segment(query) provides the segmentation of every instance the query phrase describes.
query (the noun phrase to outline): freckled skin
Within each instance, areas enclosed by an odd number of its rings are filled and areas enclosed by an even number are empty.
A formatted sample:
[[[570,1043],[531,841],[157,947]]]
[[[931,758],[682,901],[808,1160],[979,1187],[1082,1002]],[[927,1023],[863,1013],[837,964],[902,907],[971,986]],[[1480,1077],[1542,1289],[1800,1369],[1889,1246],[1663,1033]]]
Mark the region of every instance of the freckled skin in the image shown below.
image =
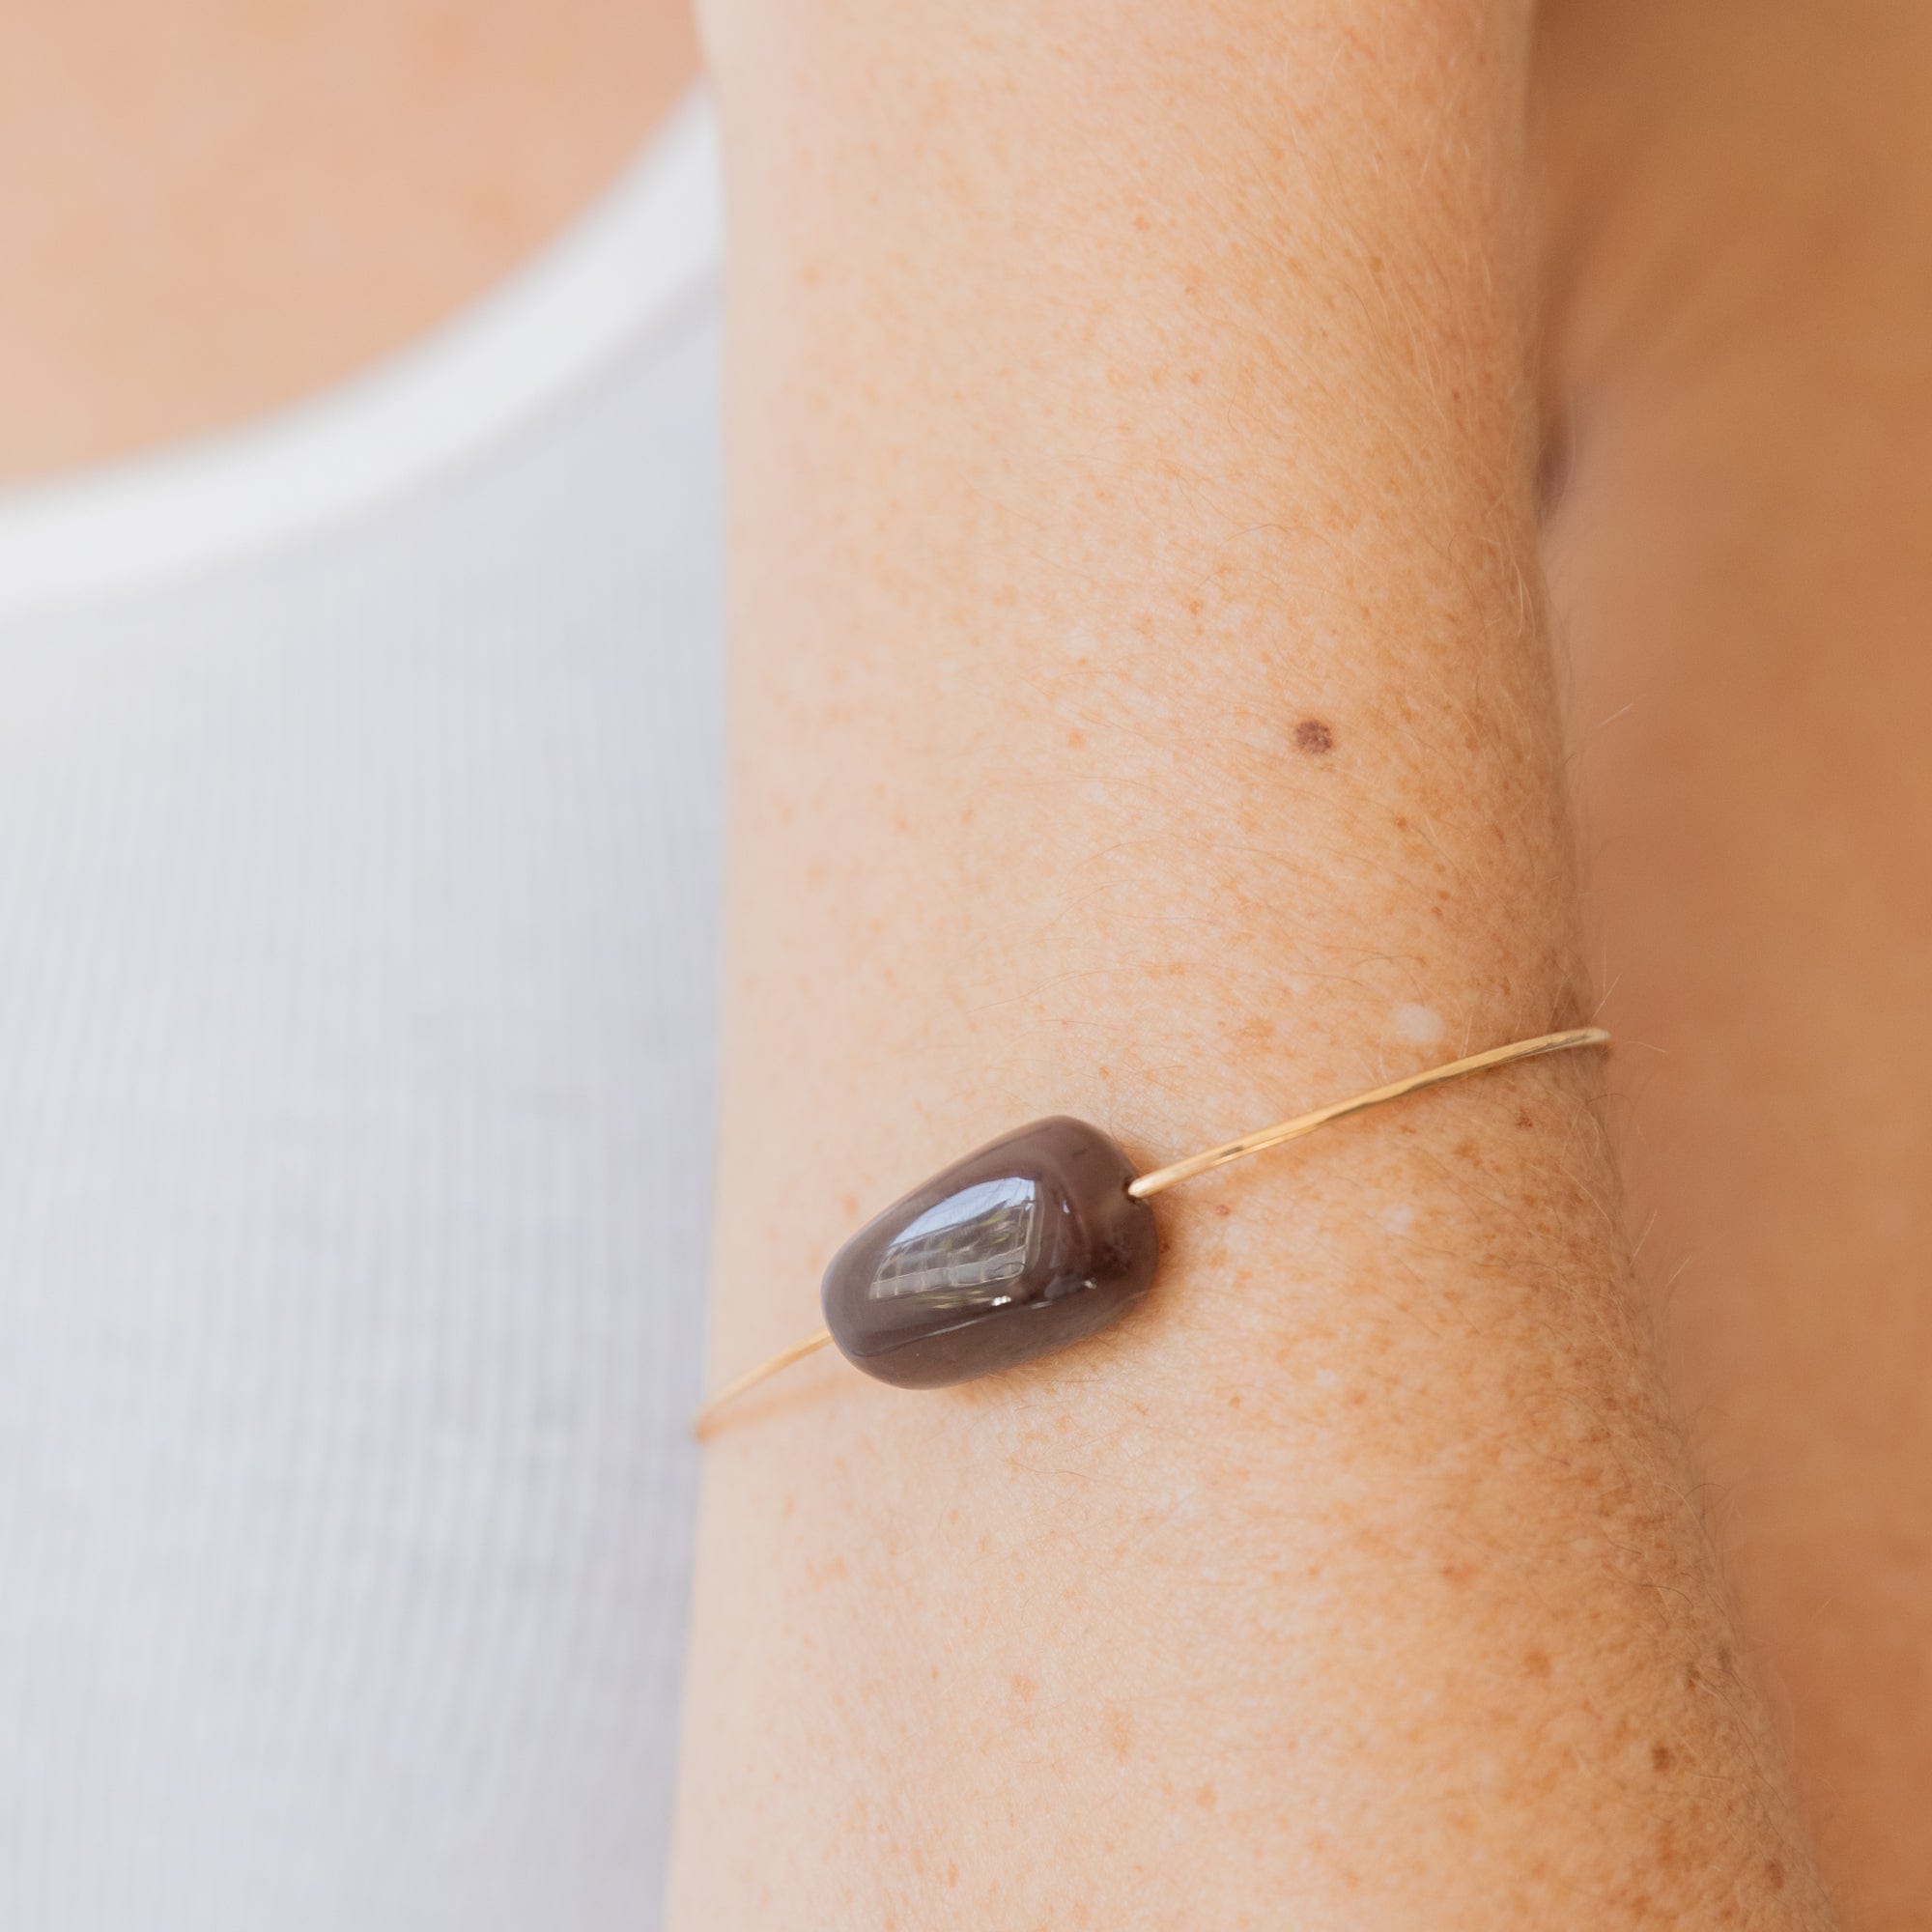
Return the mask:
[[[732,185],[734,843],[715,1298],[719,1361],[752,1361],[793,1332],[841,1189],[882,1202],[990,1136],[1053,1111],[1094,1120],[1137,1153],[1206,1146],[1309,1096],[1370,1085],[1395,1006],[1419,1001],[1476,1042],[1518,1038],[1594,1000],[1580,945],[1548,640],[1540,626],[1520,212],[1525,7],[1323,0],[1122,9],[1089,0],[714,0],[711,38]],[[1766,1932],[1826,1923],[1748,1671],[1687,1698],[1681,1673],[1735,1639],[1636,1298],[1604,1135],[1602,1065],[1539,1062],[1440,1093],[1155,1203],[1168,1270],[1131,1313],[1074,1350],[958,1388],[912,1395],[847,1377],[707,1450],[672,1932],[816,1932],[828,1924],[1210,1926],[1230,1932],[1548,1932],[1591,1900],[1594,1932],[1719,1922],[1708,1900],[1735,1897]],[[825,1548],[848,1554],[836,1630],[814,1621],[802,1582]],[[855,1790],[877,1794],[868,1834],[840,1831]],[[798,301],[796,260],[823,262],[822,302]],[[1653,1869],[1658,1812],[1673,1818],[1674,1868]],[[909,801],[913,832],[895,837],[880,799]],[[1643,1755],[1662,1736],[1678,1755],[1663,1782]],[[1297,722],[1323,724],[1327,751],[1293,746]],[[939,1861],[961,1874],[933,1912]]]

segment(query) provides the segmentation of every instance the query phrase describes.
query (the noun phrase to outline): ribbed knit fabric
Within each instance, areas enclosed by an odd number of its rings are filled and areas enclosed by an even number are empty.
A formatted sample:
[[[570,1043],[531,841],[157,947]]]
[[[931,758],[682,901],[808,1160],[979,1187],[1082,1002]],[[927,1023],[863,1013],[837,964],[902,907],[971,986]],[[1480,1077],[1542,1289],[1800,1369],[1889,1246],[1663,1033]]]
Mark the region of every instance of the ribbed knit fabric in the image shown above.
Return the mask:
[[[714,935],[721,783],[715,293],[702,289],[542,421],[381,510],[166,588],[0,625],[0,1923],[11,1932],[588,1932],[658,1922],[688,1568],[712,1115]]]

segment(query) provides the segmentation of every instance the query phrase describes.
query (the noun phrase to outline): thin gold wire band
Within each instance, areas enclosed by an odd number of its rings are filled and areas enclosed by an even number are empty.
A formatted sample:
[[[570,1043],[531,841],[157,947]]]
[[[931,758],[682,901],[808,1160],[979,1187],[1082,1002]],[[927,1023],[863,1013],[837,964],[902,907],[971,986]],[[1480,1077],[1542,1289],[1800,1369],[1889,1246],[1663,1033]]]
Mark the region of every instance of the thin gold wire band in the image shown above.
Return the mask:
[[[1497,1047],[1428,1069],[1226,1142],[1134,1179],[1127,1186],[1127,1194],[1143,1200],[1190,1179],[1310,1134],[1327,1123],[1488,1069],[1560,1052],[1611,1043],[1607,1030],[1592,1026],[1548,1034]],[[824,1325],[724,1384],[704,1403],[694,1419],[693,1433],[700,1438],[708,1434],[721,1411],[739,1397],[832,1342],[831,1330]]]
[[[719,1412],[744,1394],[772,1377],[831,1344],[833,1338],[828,1327],[821,1325],[818,1329],[730,1380],[711,1396],[698,1409],[693,1423],[693,1434],[701,1438],[708,1433]]]
[[[1487,1069],[1553,1053],[1608,1043],[1611,1036],[1603,1028],[1587,1027],[1549,1034],[1490,1049],[1399,1080],[1224,1143],[1137,1178],[1126,1187],[1130,1196],[1143,1199],[1212,1170],[1304,1136],[1332,1122]]]

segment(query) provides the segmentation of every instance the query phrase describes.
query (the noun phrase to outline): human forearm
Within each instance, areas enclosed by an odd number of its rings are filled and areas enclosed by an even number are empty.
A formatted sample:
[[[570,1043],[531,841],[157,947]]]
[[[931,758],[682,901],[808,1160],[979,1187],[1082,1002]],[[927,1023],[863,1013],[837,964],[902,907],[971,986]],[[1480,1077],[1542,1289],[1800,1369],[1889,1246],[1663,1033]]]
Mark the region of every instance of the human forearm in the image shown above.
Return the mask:
[[[1047,1111],[1095,1118],[1150,1163],[1437,1058],[1575,1019],[1583,994],[1534,555],[1516,253],[1520,24],[1507,9],[1228,8],[1137,17],[1054,7],[724,9],[713,24],[732,186],[736,792],[717,1361],[739,1367],[810,1320],[810,1282],[855,1221],[980,1139]],[[1750,1690],[1742,1683],[1627,1274],[1585,1068],[1546,1064],[1432,1098],[1173,1197],[1160,1287],[1138,1315],[1082,1351],[948,1395],[896,1396],[822,1364],[710,1447],[678,1903],[682,1925],[1145,1922],[1547,1923],[1584,1897],[1607,1923],[1741,1900],[1802,1923],[1810,1903]]]

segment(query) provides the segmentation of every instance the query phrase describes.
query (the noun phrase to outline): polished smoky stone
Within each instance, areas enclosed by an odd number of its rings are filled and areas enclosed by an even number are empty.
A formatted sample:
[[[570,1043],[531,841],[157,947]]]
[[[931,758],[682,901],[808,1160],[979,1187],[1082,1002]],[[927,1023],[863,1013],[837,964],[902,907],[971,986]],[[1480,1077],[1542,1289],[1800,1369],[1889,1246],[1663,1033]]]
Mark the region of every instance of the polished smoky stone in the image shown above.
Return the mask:
[[[855,1365],[880,1379],[905,1387],[940,1387],[992,1373],[1053,1351],[1108,1324],[1151,1286],[1158,1254],[1151,1209],[1125,1190],[1135,1172],[1119,1147],[1100,1130],[1071,1118],[1056,1116],[1009,1133],[945,1170],[876,1217],[838,1251],[826,1272],[821,1290],[826,1322],[838,1347]]]

